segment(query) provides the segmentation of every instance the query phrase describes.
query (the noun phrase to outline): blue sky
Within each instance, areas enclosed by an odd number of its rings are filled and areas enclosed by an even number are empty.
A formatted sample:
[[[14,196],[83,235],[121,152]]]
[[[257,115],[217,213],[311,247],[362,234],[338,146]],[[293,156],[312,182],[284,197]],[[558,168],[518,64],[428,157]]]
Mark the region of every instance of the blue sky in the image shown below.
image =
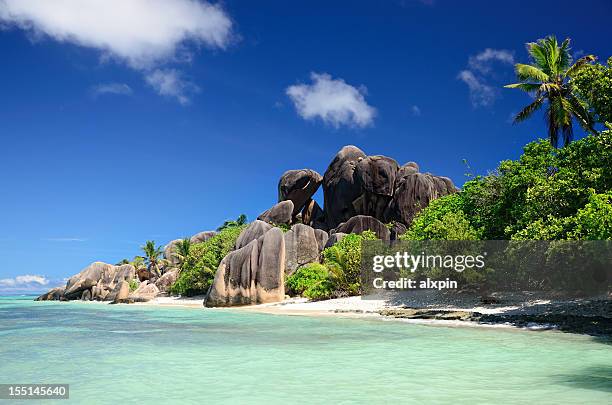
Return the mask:
[[[402,163],[416,160],[424,171],[451,177],[459,186],[465,181],[465,158],[474,173],[484,174],[503,159],[518,157],[522,145],[546,133],[541,116],[521,125],[510,125],[511,115],[529,102],[529,96],[501,87],[513,81],[512,62],[527,62],[524,44],[550,34],[572,38],[576,54],[592,53],[604,60],[610,55],[612,4],[608,1],[545,1],[517,2],[418,0],[389,1],[251,2],[227,0],[220,4],[180,0],[137,0],[112,10],[95,0],[63,0],[52,5],[36,0],[0,0],[0,175],[4,192],[0,200],[0,292],[47,288],[96,260],[114,262],[139,254],[139,246],[149,238],[161,243],[212,228],[244,212],[252,219],[276,202],[278,177],[287,169],[311,168],[323,173],[335,153],[345,144],[355,144],[369,154],[387,154]]]

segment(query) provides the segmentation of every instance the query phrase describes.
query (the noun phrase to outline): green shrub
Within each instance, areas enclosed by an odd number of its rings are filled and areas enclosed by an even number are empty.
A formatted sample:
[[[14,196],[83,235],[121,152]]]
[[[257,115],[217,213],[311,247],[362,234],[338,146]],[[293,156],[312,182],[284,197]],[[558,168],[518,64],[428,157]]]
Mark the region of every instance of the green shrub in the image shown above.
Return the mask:
[[[349,234],[345,236],[337,243],[323,251],[323,264],[327,267],[330,272],[329,279],[335,291],[334,295],[338,296],[345,295],[356,295],[360,293],[361,288],[360,284],[361,268],[361,249],[363,240],[377,240],[375,233],[371,231],[365,231],[360,234]]]
[[[302,295],[308,298],[315,299],[321,299],[330,297],[333,292],[333,286],[329,279],[329,272],[326,266],[318,263],[311,263],[300,268],[293,274],[287,278],[287,287],[290,292],[295,294]]]
[[[411,225],[405,233],[398,238],[401,240],[475,240],[479,239],[479,234],[470,223],[462,208],[462,195],[459,193],[443,197],[433,201],[415,217]]]
[[[136,279],[131,279],[129,282],[129,288],[130,292],[132,292],[136,290],[138,288],[139,284],[138,280]]]
[[[191,245],[189,249],[189,254],[182,265],[181,272],[177,280],[170,288],[170,293],[189,296],[205,294],[212,283],[217,269],[221,261],[228,253],[234,249],[235,243],[239,235],[246,225],[225,227],[216,235],[204,242]]]

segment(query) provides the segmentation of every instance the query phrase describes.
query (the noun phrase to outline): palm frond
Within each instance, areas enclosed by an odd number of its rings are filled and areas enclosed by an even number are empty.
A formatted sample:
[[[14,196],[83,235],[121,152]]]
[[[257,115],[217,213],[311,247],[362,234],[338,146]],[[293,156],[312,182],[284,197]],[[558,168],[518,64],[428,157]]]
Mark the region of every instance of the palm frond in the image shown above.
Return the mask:
[[[532,65],[524,64],[515,64],[515,71],[519,80],[533,80],[543,82],[549,81],[549,75],[542,70],[538,67]]]
[[[542,107],[544,101],[544,97],[540,97],[524,108],[516,115],[514,119],[514,123],[518,123],[523,121],[530,117],[532,114]]]
[[[528,93],[532,93],[537,91],[540,88],[541,84],[539,83],[514,83],[516,84],[511,84],[503,86],[506,88],[517,88],[524,91]]]
[[[568,77],[572,77],[579,72],[586,66],[590,63],[597,61],[597,57],[593,55],[587,55],[583,57],[582,57],[575,63],[565,72]]]
[[[568,69],[572,63],[572,57],[570,51],[571,50],[570,46],[571,40],[567,37],[563,42],[559,48],[558,61],[558,70],[559,74],[560,74]]]
[[[541,70],[545,72],[549,72],[549,68],[547,58],[544,49],[540,44],[536,43],[527,43],[526,45],[527,51],[534,62]]]

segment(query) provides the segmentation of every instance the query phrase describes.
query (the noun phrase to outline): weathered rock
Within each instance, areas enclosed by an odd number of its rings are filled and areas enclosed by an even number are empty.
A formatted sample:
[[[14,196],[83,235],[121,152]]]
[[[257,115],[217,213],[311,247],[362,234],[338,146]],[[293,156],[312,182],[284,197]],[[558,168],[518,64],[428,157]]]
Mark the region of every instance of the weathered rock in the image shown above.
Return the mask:
[[[213,231],[205,231],[197,233],[190,238],[191,243],[195,244],[196,243],[200,243],[205,241],[211,238],[217,234],[217,232]]]
[[[38,301],[61,300],[64,296],[64,290],[66,290],[62,287],[57,287],[50,290],[46,293],[41,295],[34,300]]]
[[[319,229],[315,229],[314,232],[315,232],[315,236],[317,240],[319,251],[319,252],[323,250],[323,249],[326,245],[329,238],[329,234],[323,230]]]
[[[112,301],[116,302],[117,301],[122,300],[128,297],[130,291],[129,287],[129,283],[126,281],[120,281],[115,287],[105,298],[106,301]]]
[[[289,200],[294,204],[292,216],[295,217],[305,206],[311,199],[319,187],[322,181],[322,176],[314,170],[305,169],[299,170],[291,170],[287,171],[282,175],[278,185],[278,202]]]
[[[373,217],[362,215],[357,215],[357,216],[350,218],[347,222],[343,223],[334,230],[334,233],[340,232],[343,233],[353,233],[360,234],[364,231],[369,230],[375,233],[377,238],[389,241],[391,235],[389,230],[384,223]]]
[[[351,202],[356,213],[364,215],[372,216],[376,218],[384,218],[385,211],[393,196],[395,181],[399,166],[395,160],[384,156],[368,156],[358,162],[354,174],[356,182],[361,187],[360,196]]]
[[[156,280],[155,285],[158,288],[160,292],[168,292],[171,285],[175,283],[178,278],[179,274],[179,269],[174,269],[165,273],[159,278]]]
[[[256,220],[251,223],[241,232],[236,241],[236,249],[239,249],[245,246],[252,241],[260,237],[273,227],[266,222],[260,220]]]
[[[105,299],[106,297],[110,292],[110,291],[102,286],[100,282],[95,286],[93,288],[92,286],[91,295],[92,300],[96,300],[101,301]]]
[[[324,246],[324,248],[327,248],[332,246],[342,240],[347,234],[345,233],[340,232],[330,233],[328,240]]]
[[[313,200],[309,200],[304,207],[300,215],[296,216],[296,221],[301,215],[301,219],[298,221],[317,229],[321,229],[326,230],[328,229],[324,213],[316,201]]]
[[[176,239],[171,241],[165,246],[164,251],[164,258],[169,262],[171,266],[175,266],[179,264],[180,262],[175,253],[175,249],[178,243],[179,243],[183,240],[181,239]]]
[[[81,297],[81,300],[86,301],[90,301],[92,297],[91,291],[89,290],[84,290]]]
[[[209,307],[243,305],[283,301],[285,294],[284,286],[285,266],[285,245],[283,232],[277,228],[272,228],[260,237],[237,250],[231,252],[221,261],[205,303]]]
[[[361,187],[359,183],[355,182],[354,174],[358,161],[366,158],[365,153],[355,146],[350,145],[342,148],[336,155],[325,172],[323,179],[324,205],[324,210],[328,226],[332,228],[354,216],[356,211],[351,203],[361,195]]]
[[[257,219],[264,221],[270,224],[280,225],[281,224],[291,224],[293,216],[294,205],[292,201],[288,200],[287,201],[283,201],[275,205],[271,208],[263,213],[259,215]]]
[[[415,215],[422,209],[428,205],[432,200],[455,192],[457,190],[449,179],[434,176],[428,173],[420,173],[416,172],[411,174],[406,174],[396,181],[394,196],[388,207],[385,217],[390,221],[395,220],[406,224],[410,224]]]
[[[137,275],[138,281],[142,282],[147,281],[151,279],[152,275],[147,268],[142,267],[138,269],[136,273]]]
[[[77,299],[81,297],[83,291],[90,289],[95,286],[107,289],[112,289],[119,282],[124,280],[129,281],[135,277],[135,270],[133,266],[128,264],[117,266],[111,264],[100,262],[94,262],[76,275],[69,278],[64,294],[67,299]]]
[[[155,298],[160,292],[158,288],[154,283],[144,282],[133,292],[129,294],[127,298],[128,298],[136,302],[141,302],[148,301]]]
[[[319,256],[319,243],[316,236],[315,231],[312,227],[302,224],[296,224],[289,231],[284,234],[285,248],[285,271],[287,275],[291,275],[301,266],[308,263],[318,262]]]

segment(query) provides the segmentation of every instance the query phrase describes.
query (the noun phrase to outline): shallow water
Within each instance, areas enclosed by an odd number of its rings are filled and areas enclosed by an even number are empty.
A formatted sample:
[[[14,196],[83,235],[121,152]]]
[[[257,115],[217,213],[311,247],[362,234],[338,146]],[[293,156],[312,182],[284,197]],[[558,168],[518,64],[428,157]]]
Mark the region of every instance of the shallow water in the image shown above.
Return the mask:
[[[612,344],[589,337],[548,331],[532,332],[511,329],[455,328],[416,325],[390,321],[281,316],[223,310],[171,308],[83,303],[33,302],[31,297],[0,297],[0,383],[70,383],[70,400],[57,403],[122,403],[126,402],[153,403],[366,403],[560,403],[601,404],[612,403]]]

